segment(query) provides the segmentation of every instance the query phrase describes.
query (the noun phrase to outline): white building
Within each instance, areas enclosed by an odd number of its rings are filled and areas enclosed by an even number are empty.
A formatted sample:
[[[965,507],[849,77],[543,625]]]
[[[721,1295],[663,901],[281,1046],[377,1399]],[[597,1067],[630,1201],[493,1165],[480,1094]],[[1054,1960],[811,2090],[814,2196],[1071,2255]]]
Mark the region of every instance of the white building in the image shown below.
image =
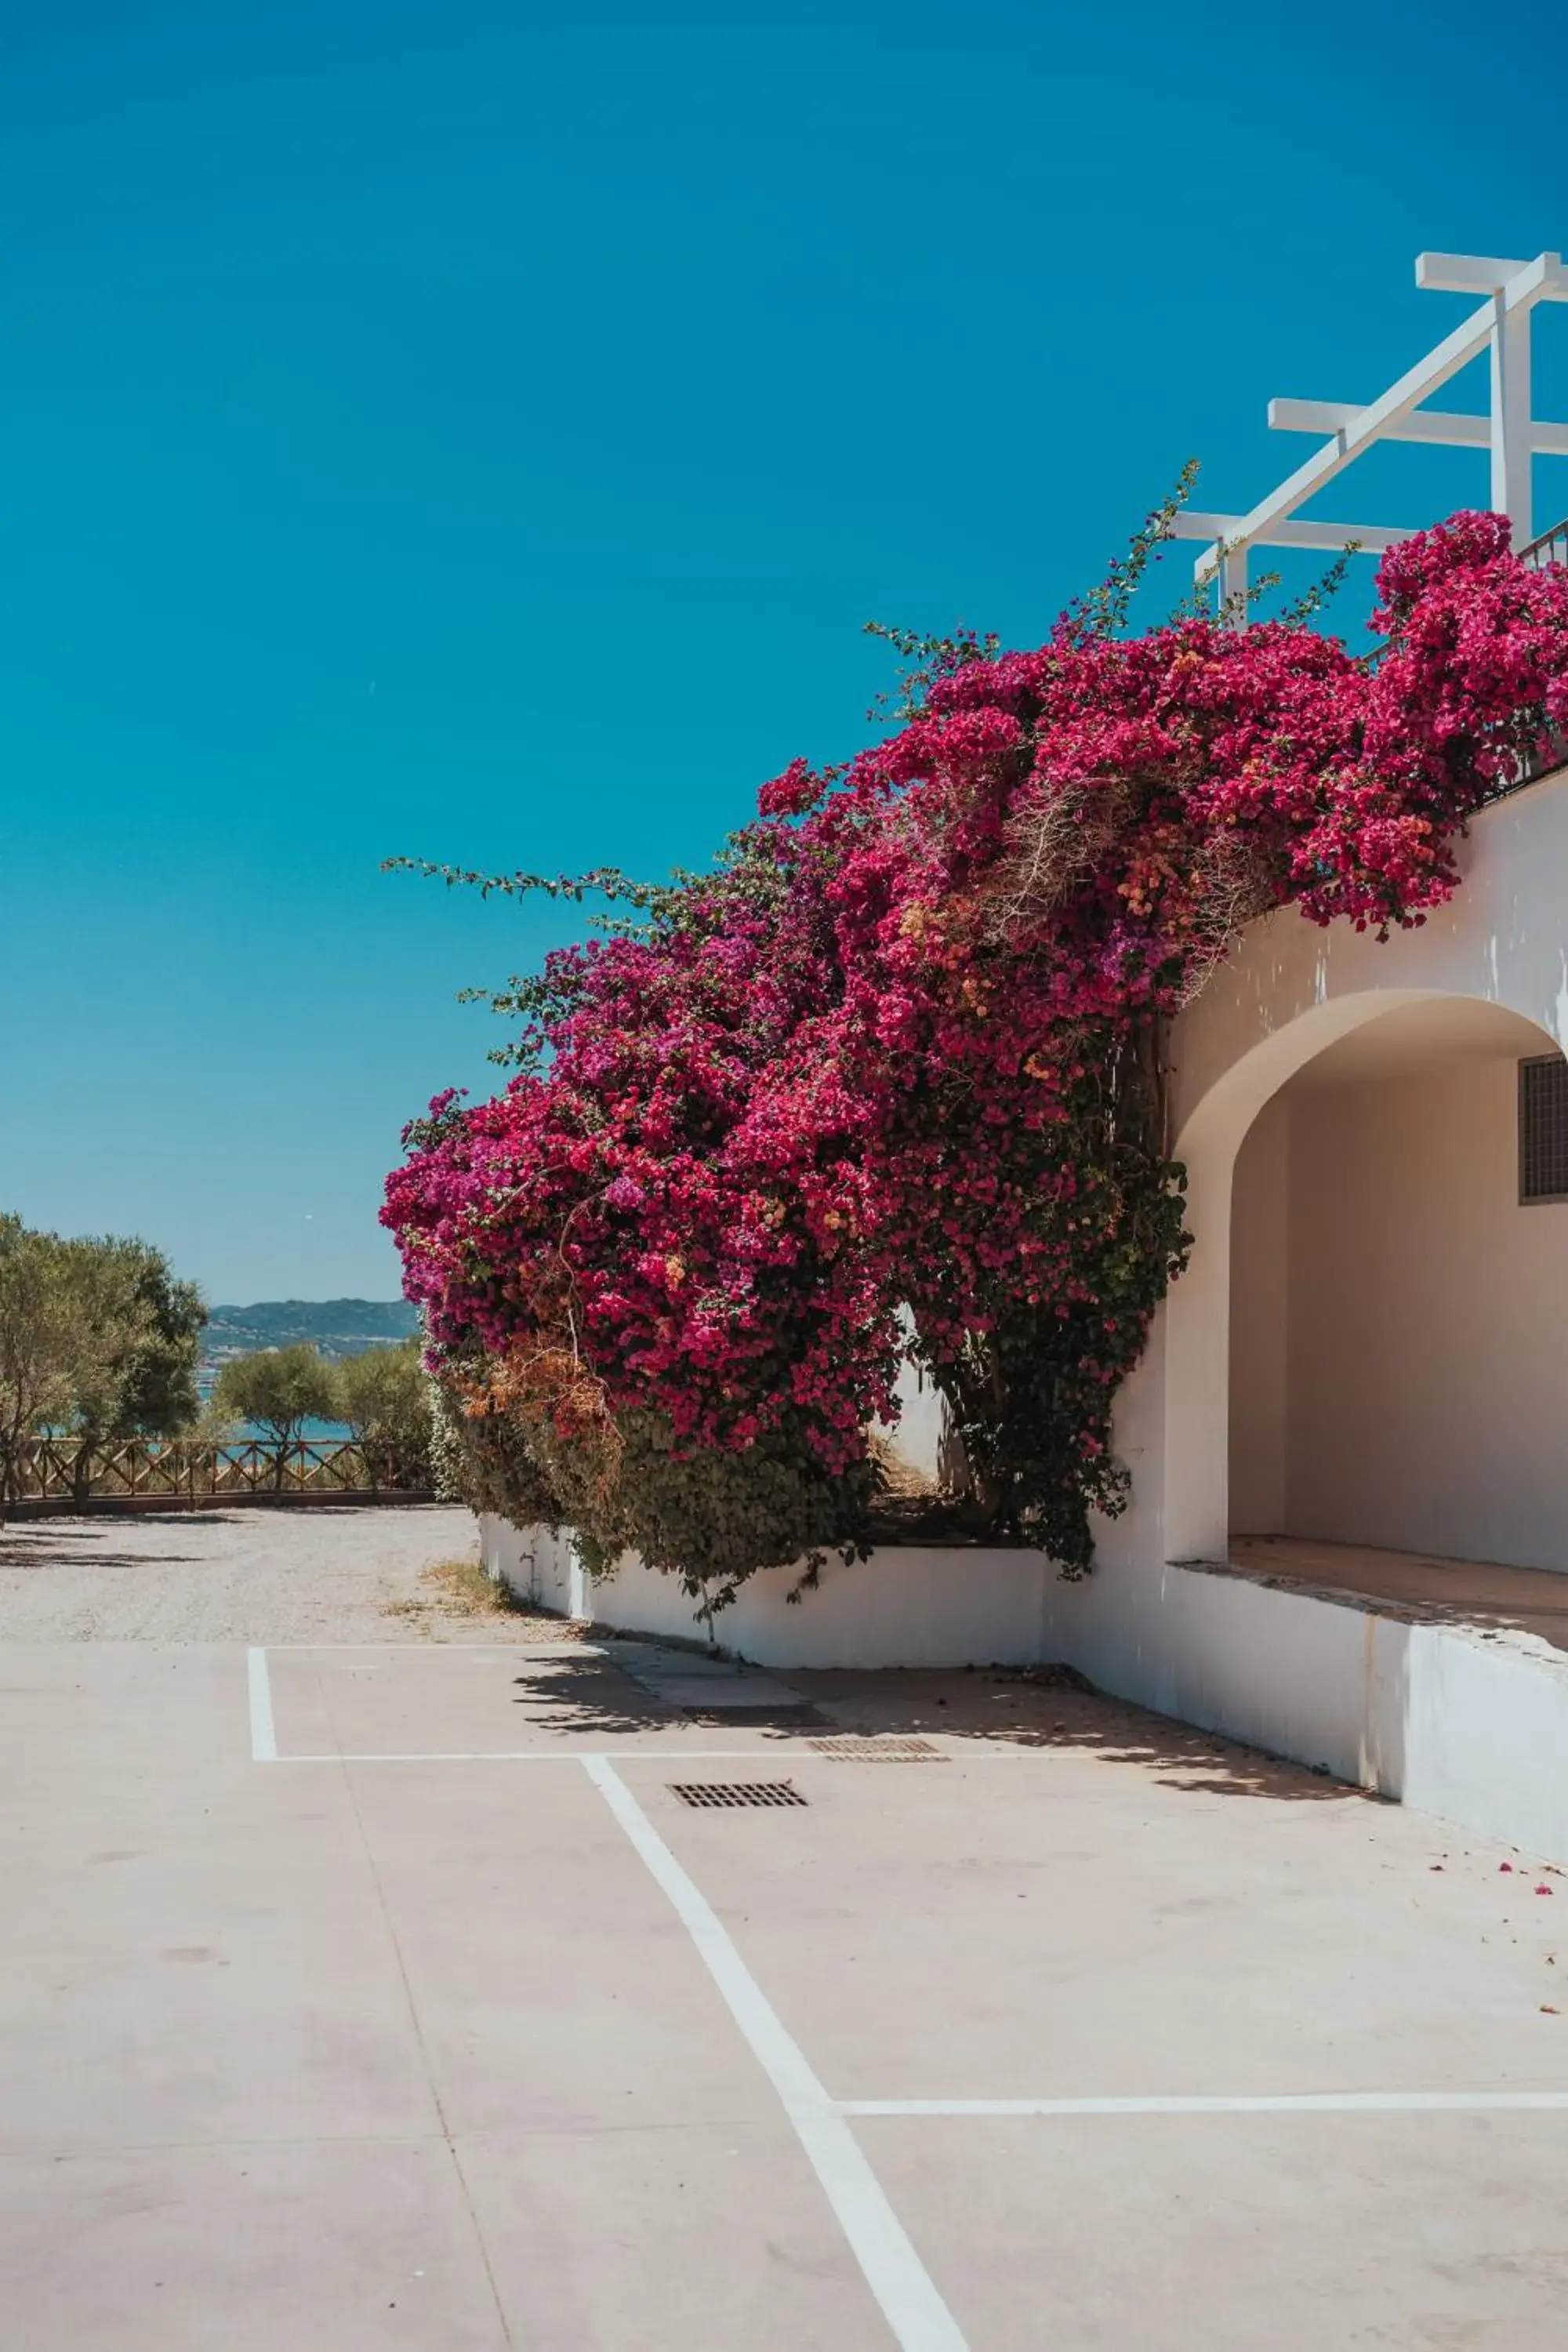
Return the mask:
[[[1118,1406],[1118,1445],[1134,1477],[1132,1507],[1100,1532],[1096,1574],[1071,1586],[1030,1552],[897,1549],[828,1573],[803,1606],[788,1607],[789,1571],[754,1578],[720,1629],[738,1654],[776,1667],[1065,1661],[1110,1692],[1297,1759],[1540,1853],[1568,1858],[1568,767],[1519,789],[1482,811],[1459,855],[1464,884],[1446,909],[1387,942],[1281,911],[1255,926],[1172,1032],[1174,1155],[1187,1166],[1194,1254]],[[1342,544],[1347,527],[1297,522],[1294,509],[1375,437],[1483,441],[1491,447],[1493,499],[1528,542],[1530,452],[1568,453],[1568,431],[1530,415],[1528,321],[1535,300],[1568,299],[1555,256],[1530,264],[1424,257],[1421,282],[1484,292],[1481,308],[1388,394],[1364,410],[1276,403],[1279,423],[1331,431],[1320,455],[1245,518],[1190,518],[1217,541],[1198,562],[1238,587],[1249,544]],[[677,1583],[631,1563],[592,1593],[562,1545],[487,1525],[487,1557],[549,1601],[628,1628],[691,1635],[692,1606]],[[1489,417],[1436,416],[1416,404],[1481,352],[1492,368]],[[912,1402],[905,1440],[935,1444],[930,1415]],[[1363,545],[1399,535],[1357,529]]]

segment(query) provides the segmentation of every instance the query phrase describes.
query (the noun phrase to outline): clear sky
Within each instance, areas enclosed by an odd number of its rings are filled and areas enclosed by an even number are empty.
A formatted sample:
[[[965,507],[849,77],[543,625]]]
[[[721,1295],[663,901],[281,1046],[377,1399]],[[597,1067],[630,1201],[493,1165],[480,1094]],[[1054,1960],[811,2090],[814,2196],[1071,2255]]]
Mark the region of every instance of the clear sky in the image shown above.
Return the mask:
[[[1559,1],[1386,0],[1350,19],[1259,6],[838,0],[831,7],[405,5],[395,0],[268,0],[268,5],[25,4],[10,16],[0,100],[0,1204],[61,1229],[142,1232],[222,1299],[395,1292],[395,1257],[374,1219],[402,1120],[447,1083],[489,1088],[492,1019],[454,992],[530,966],[572,919],[482,905],[376,869],[394,852],[496,867],[699,863],[787,758],[853,749],[885,667],[862,622],[971,623],[1033,642],[1194,453],[1205,460],[1201,503],[1247,504],[1310,446],[1264,429],[1268,396],[1371,397],[1462,315],[1461,300],[1413,290],[1421,247],[1522,256],[1568,244],[1562,131],[1568,21]],[[1421,449],[1368,459],[1318,509],[1415,523],[1487,496],[1482,458]],[[1538,312],[1538,414],[1568,415],[1568,310]],[[1568,511],[1568,459],[1537,464],[1542,523]]]

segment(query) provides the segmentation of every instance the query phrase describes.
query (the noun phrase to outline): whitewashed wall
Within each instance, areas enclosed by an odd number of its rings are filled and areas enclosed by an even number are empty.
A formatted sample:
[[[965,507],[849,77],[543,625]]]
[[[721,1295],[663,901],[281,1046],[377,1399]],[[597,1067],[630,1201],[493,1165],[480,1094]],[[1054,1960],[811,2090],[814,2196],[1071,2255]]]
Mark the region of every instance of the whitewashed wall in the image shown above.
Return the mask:
[[[1557,1570],[1568,1567],[1568,1204],[1520,1205],[1517,1195],[1517,1059],[1544,1043],[1537,1031],[1515,1034],[1502,1022],[1498,1052],[1465,1051],[1436,1067],[1317,1083],[1312,1065],[1266,1108],[1241,1148],[1235,1178],[1231,1276],[1230,1519],[1233,1529],[1357,1542]],[[1415,1049],[1426,1033],[1404,1013],[1396,1024]]]
[[[575,1619],[589,1616],[588,1582],[569,1536],[539,1527],[521,1531],[496,1516],[485,1514],[479,1518],[481,1562],[493,1579],[507,1585],[519,1598],[557,1615]]]
[[[1044,1654],[1070,1660],[1093,1680],[1172,1716],[1285,1756],[1541,1857],[1568,1864],[1568,1657],[1533,1638],[1415,1623],[1221,1573],[1161,1564],[1152,1574],[1123,1570],[1081,1586],[1050,1588]]]
[[[1163,1446],[1168,1473],[1162,1527],[1148,1530],[1160,1558],[1223,1558],[1229,1528],[1229,1466],[1232,1187],[1237,1158],[1260,1112],[1307,1065],[1394,1010],[1450,1002],[1498,1008],[1534,1025],[1543,1050],[1568,1038],[1568,775],[1561,773],[1480,813],[1460,854],[1463,885],[1446,908],[1385,943],[1342,925],[1321,930],[1287,908],[1255,926],[1175,1027],[1172,1043],[1175,1151],[1189,1171],[1189,1222],[1197,1239],[1189,1270],[1173,1293],[1165,1317],[1168,1378]]]
[[[1040,1659],[1046,1583],[1054,1573],[1039,1554],[1028,1550],[901,1547],[875,1551],[868,1560],[847,1565],[831,1557],[816,1589],[791,1603],[799,1575],[793,1570],[766,1570],[748,1580],[735,1601],[713,1622],[717,1642],[753,1663],[776,1667],[862,1668],[1029,1664]],[[594,1589],[590,1603],[595,1621],[619,1629],[692,1639],[707,1635],[678,1579],[650,1570],[634,1558]]]
[[[1470,1058],[1434,1076],[1309,1090],[1291,1108],[1287,1531],[1549,1569],[1568,1568],[1568,1205],[1518,1203],[1516,1060]]]
[[[716,1617],[711,1635],[678,1577],[653,1571],[629,1554],[611,1576],[590,1580],[580,1568],[570,1538],[542,1528],[521,1531],[487,1514],[479,1519],[481,1557],[489,1570],[538,1607],[619,1631],[706,1643],[710,1639],[752,1663],[773,1666],[863,1668],[1033,1663],[1039,1658],[1047,1583],[1055,1573],[1038,1553],[1020,1549],[896,1548],[848,1565],[831,1557],[816,1589],[794,1603],[788,1597],[800,1582],[795,1570],[766,1570],[749,1580],[735,1602]]]
[[[1289,1209],[1293,1171],[1288,1088],[1265,1107],[1239,1149],[1234,1189],[1230,1307],[1229,1522],[1235,1531],[1282,1533],[1286,1530],[1288,1471],[1288,1355],[1289,1337]]]

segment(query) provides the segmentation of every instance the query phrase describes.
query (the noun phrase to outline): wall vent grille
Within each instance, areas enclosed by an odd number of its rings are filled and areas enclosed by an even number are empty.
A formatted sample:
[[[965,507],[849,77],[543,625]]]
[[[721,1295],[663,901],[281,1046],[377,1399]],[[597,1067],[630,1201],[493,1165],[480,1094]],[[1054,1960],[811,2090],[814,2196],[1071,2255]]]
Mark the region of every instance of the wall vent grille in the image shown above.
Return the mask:
[[[1519,1196],[1521,1205],[1568,1202],[1568,1059],[1558,1054],[1526,1058],[1519,1064]]]

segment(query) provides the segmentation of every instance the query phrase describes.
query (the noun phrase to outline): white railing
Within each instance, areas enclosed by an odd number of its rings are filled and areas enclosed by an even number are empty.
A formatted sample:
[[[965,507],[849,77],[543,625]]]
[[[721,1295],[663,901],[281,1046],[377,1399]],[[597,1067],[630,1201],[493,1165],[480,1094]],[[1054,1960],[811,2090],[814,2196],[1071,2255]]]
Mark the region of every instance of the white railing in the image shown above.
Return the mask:
[[[1568,519],[1519,551],[1521,560],[1535,569],[1541,569],[1550,563],[1568,564]]]

